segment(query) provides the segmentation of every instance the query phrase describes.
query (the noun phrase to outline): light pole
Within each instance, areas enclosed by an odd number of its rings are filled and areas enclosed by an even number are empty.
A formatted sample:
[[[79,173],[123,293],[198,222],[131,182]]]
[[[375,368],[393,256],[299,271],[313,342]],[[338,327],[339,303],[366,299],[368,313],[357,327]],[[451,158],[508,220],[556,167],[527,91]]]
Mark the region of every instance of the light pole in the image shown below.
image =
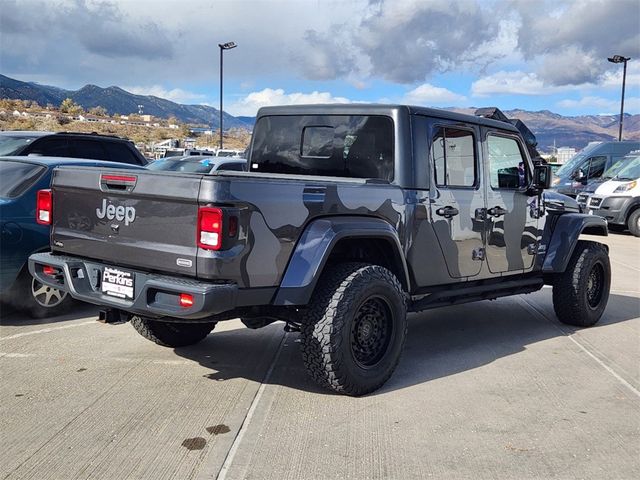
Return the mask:
[[[608,61],[616,64],[620,63],[624,63],[623,72],[622,92],[621,101],[621,109],[619,123],[619,141],[622,141],[623,116],[624,110],[624,103],[625,87],[626,79],[627,61],[631,59],[620,55],[614,55],[613,57],[609,57]]]
[[[223,54],[224,50],[229,50],[238,46],[234,42],[226,42],[228,43],[219,44],[220,52],[220,107],[219,111],[220,119],[219,117],[220,137],[220,149],[224,148],[223,147]]]

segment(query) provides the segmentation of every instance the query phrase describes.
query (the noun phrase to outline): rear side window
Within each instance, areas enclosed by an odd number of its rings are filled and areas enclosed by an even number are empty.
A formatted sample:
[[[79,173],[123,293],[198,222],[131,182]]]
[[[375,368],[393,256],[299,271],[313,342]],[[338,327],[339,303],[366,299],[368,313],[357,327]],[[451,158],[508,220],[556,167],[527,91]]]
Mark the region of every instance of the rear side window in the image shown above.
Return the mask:
[[[25,153],[28,154],[36,154],[45,156],[64,157],[72,157],[68,142],[65,138],[46,138],[35,142],[32,145]]]
[[[254,141],[249,165],[250,171],[307,175],[336,176],[359,178],[373,178],[391,181],[394,173],[393,124],[391,118],[385,116],[339,115],[300,116],[273,116],[261,117],[256,124],[254,132]]]
[[[0,161],[0,198],[14,198],[19,196],[32,186],[46,169],[44,166],[21,162],[5,161]]]
[[[474,141],[473,132],[454,128],[438,128],[432,140],[431,151],[434,167],[434,174],[437,186],[446,187],[473,187],[476,183],[476,167]]]
[[[121,143],[108,141],[103,144],[111,161],[137,165],[140,164],[140,161],[126,145]]]
[[[89,140],[73,140],[73,157],[78,158],[101,160],[110,160],[100,142]]]
[[[246,167],[246,163],[242,162],[236,162],[232,163],[227,163],[220,165],[217,169],[217,170],[222,171],[244,171]]]

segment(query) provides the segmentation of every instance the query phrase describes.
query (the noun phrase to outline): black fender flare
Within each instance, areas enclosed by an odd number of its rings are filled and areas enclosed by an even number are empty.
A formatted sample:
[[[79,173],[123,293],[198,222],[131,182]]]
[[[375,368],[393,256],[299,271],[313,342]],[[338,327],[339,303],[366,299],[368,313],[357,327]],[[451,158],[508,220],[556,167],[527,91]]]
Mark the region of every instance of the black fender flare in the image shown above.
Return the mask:
[[[390,253],[400,260],[404,278],[398,278],[405,288],[409,289],[409,275],[406,261],[397,232],[394,227],[382,219],[366,217],[341,216],[339,217],[324,217],[311,222],[304,230],[294,250],[273,303],[275,305],[306,305],[310,300],[318,280],[335,245],[341,240],[347,238],[367,238],[384,239],[390,242],[395,251]]]
[[[559,216],[557,220],[550,240],[548,246],[542,269],[543,273],[560,273],[565,271],[579,238],[582,233],[595,235],[608,236],[607,222],[604,218],[599,216],[576,213],[566,213]]]

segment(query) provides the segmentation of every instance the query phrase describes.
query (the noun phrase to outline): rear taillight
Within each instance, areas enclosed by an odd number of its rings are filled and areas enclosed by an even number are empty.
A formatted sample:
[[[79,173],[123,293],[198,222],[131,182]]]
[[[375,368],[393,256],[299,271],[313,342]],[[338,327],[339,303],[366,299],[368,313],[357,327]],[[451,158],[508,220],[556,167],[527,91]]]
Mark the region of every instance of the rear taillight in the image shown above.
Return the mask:
[[[211,250],[219,250],[221,246],[222,234],[222,225],[223,217],[222,210],[218,208],[206,207],[200,207],[198,213],[197,243],[199,247]]]
[[[36,214],[36,220],[38,224],[47,225],[51,225],[52,213],[52,194],[50,189],[45,189],[37,191]]]

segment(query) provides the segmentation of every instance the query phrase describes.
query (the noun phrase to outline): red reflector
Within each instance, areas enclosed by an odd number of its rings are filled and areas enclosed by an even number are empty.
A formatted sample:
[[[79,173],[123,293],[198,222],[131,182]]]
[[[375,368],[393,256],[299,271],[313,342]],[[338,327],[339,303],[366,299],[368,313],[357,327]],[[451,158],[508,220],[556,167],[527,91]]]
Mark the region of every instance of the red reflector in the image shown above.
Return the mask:
[[[136,176],[116,175],[110,175],[104,174],[102,175],[101,176],[101,180],[106,182],[110,181],[123,182],[136,182],[137,178]]]
[[[236,216],[230,216],[229,219],[228,236],[230,237],[234,237],[237,235],[238,231],[238,217]]]
[[[221,209],[209,207],[201,207],[198,212],[197,241],[198,246],[205,249],[213,250],[217,250],[221,247],[223,215]]]
[[[37,192],[36,209],[36,220],[38,224],[47,225],[51,225],[52,201],[52,195],[50,189],[44,189]]]
[[[181,307],[183,307],[187,308],[193,306],[194,302],[193,296],[191,294],[181,293],[179,297],[179,303]]]
[[[47,265],[45,265],[42,270],[45,275],[53,276],[57,273],[55,268],[51,266]]]

